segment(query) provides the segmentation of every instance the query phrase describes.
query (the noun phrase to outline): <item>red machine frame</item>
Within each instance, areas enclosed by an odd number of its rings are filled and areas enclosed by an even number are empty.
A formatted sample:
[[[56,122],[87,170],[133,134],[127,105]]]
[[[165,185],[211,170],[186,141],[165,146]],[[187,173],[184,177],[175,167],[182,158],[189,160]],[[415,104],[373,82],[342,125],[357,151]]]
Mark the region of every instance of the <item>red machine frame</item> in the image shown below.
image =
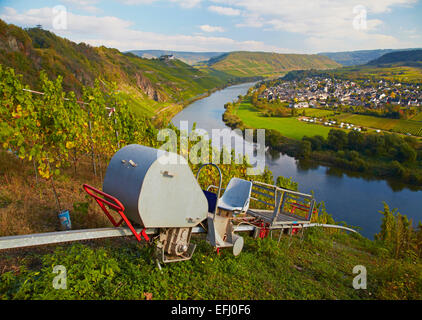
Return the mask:
[[[125,208],[121,202],[116,198],[87,184],[83,184],[83,187],[86,192],[95,199],[98,204],[111,222],[115,227],[119,227],[124,221],[132,232],[138,241],[142,241],[142,237],[147,241],[151,240],[146,233],[145,228],[138,234],[133,226],[124,213]],[[117,223],[115,220],[107,209],[105,205],[119,213],[121,220]],[[99,195],[103,196],[104,198],[100,197]],[[113,203],[109,201],[115,202]]]

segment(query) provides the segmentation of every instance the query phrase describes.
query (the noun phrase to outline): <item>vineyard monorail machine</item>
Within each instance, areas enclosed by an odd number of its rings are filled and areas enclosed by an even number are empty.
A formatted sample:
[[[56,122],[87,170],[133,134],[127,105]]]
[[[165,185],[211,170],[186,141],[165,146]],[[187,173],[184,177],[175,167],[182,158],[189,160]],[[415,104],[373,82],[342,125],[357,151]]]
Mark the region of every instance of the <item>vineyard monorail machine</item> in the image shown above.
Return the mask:
[[[164,263],[191,259],[195,246],[191,241],[192,234],[206,232],[208,243],[218,251],[222,248],[231,248],[234,255],[241,254],[244,242],[238,232],[245,231],[253,233],[255,237],[267,237],[273,229],[287,230],[290,235],[300,230],[303,235],[304,228],[317,225],[311,223],[312,214],[316,211],[314,197],[310,195],[255,181],[249,181],[235,177],[231,179],[226,187],[222,189],[222,174],[218,166],[212,163],[201,165],[195,177],[185,159],[179,155],[140,145],[133,144],[124,147],[115,153],[107,168],[101,191],[87,184],[82,185],[86,192],[92,196],[107,216],[115,228],[108,228],[81,230],[75,230],[28,235],[4,237],[0,238],[0,249],[6,249],[82,240],[121,236],[134,235],[138,241],[154,242],[159,260]],[[201,189],[198,180],[201,170],[206,166],[214,166],[219,174],[219,186],[209,185],[205,190]],[[117,211],[120,220],[117,222],[109,210]],[[341,228],[350,231],[355,231],[342,226],[321,225]],[[127,227],[120,227],[124,223]]]

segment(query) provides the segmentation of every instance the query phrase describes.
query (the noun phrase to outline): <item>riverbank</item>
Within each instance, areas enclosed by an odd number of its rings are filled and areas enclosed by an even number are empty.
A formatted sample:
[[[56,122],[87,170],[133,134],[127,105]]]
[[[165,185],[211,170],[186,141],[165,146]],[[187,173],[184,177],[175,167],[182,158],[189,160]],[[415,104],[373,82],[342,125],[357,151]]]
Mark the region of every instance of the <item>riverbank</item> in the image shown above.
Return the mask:
[[[249,83],[258,81],[264,78],[259,76],[257,77],[246,77],[234,79],[221,86],[216,87],[194,97],[180,104],[174,104],[163,109],[158,111],[156,115],[153,119],[155,120],[155,124],[159,127],[166,126],[171,120],[174,116],[188,106],[197,101],[205,98],[218,91],[223,90],[229,87],[245,83]]]

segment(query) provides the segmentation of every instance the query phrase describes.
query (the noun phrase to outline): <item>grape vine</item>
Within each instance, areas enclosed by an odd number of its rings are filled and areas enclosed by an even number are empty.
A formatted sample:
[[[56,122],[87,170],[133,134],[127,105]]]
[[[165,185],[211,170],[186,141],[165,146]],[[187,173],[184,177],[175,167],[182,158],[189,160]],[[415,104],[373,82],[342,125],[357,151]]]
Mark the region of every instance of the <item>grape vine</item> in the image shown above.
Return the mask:
[[[97,79],[92,87],[84,86],[81,99],[85,102],[78,101],[75,92],[64,92],[62,86],[62,77],[58,76],[54,81],[49,80],[45,72],[40,73],[40,87],[43,93],[37,94],[22,83],[21,76],[15,74],[14,70],[0,65],[0,145],[3,149],[12,152],[21,159],[33,162],[38,174],[43,178],[49,180],[61,174],[61,168],[74,166],[75,173],[78,161],[82,155],[91,155],[94,169],[96,159],[109,159],[121,146],[132,143],[139,143],[151,146],[155,140],[155,129],[148,119],[135,118],[129,109],[127,102],[118,91],[116,84]]]

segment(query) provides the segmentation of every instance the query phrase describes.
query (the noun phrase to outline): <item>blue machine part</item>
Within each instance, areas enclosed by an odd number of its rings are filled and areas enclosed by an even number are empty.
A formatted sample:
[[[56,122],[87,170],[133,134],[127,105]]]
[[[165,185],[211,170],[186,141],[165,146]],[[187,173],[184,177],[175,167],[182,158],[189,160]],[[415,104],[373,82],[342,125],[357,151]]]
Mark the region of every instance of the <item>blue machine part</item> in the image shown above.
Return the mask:
[[[216,206],[217,200],[217,194],[213,193],[209,191],[203,190],[204,193],[207,199],[208,203],[208,212],[214,212]]]

